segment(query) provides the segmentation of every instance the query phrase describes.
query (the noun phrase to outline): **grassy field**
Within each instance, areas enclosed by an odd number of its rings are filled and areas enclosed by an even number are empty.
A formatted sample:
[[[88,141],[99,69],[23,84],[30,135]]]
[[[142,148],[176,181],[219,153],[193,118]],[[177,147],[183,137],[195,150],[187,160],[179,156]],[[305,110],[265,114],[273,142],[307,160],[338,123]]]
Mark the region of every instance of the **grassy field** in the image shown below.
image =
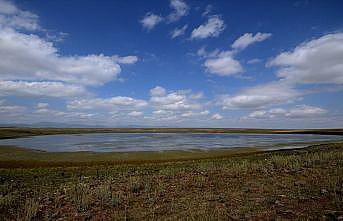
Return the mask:
[[[178,151],[164,153],[148,153],[138,156],[141,160],[136,160],[137,156],[110,154],[77,153],[64,155],[6,147],[0,148],[0,220],[167,220],[233,220],[237,219],[264,220],[316,220],[320,219],[337,220],[342,218],[343,202],[343,143],[332,143],[311,146],[305,149],[261,152],[251,149],[232,151],[203,152],[199,151],[185,153]]]
[[[227,128],[0,128],[0,139],[24,137],[42,135],[67,134],[97,133],[248,133],[271,134],[276,134],[285,133],[289,134],[293,133],[304,134],[324,134],[339,135],[343,135],[343,129],[317,129],[295,130],[267,129],[261,129]]]

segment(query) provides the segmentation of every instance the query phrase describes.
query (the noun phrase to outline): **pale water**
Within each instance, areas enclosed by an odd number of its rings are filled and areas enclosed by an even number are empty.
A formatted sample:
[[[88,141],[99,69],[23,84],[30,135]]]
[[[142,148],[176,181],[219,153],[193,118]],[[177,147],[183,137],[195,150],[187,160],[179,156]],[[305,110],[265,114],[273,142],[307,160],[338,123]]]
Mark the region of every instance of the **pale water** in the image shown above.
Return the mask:
[[[0,140],[0,145],[10,145],[47,151],[56,152],[69,151],[67,152],[82,151],[107,152],[148,151],[183,150],[201,149],[206,150],[224,148],[255,147],[269,149],[277,149],[297,147],[303,147],[310,143],[328,141],[343,141],[343,136],[327,135],[281,134],[222,134],[200,133],[99,133],[95,134],[61,135],[52,135],[38,136],[23,138]]]

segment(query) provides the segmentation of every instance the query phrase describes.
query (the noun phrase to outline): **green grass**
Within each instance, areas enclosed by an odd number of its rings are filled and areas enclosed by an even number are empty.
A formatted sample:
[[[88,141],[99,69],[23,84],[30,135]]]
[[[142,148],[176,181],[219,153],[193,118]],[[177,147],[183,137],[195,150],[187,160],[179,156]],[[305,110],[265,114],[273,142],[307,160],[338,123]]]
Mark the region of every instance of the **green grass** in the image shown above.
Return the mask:
[[[196,150],[190,150],[184,151],[180,150],[162,151],[122,152],[108,152],[104,153],[96,152],[51,152],[39,151],[9,146],[0,146],[0,168],[11,168],[22,167],[26,168],[31,167],[45,167],[68,166],[87,166],[103,164],[103,165],[124,164],[128,163],[133,164],[152,163],[157,162],[170,161],[191,160],[209,158],[218,158],[236,155],[243,155],[251,153],[263,151],[253,148],[240,148],[235,150],[219,149],[210,151]]]
[[[144,160],[137,161],[138,158],[127,158],[123,161],[112,161],[126,155],[109,154],[109,162],[98,161],[107,155],[99,155],[94,158],[87,158],[89,153],[78,153],[60,156],[54,153],[48,153],[6,148],[1,150],[0,162],[6,161],[7,168],[0,169],[0,219],[19,220],[23,219],[30,220],[84,220],[88,219],[97,220],[226,220],[231,219],[316,220],[328,217],[338,218],[339,212],[343,210],[343,143],[332,143],[312,146],[304,149],[262,152],[248,151],[223,155],[223,151],[217,154],[199,153],[202,158],[188,156],[186,160],[162,157],[160,161],[155,158],[147,159],[152,153],[146,153]],[[65,162],[74,159],[73,165],[29,164],[29,160],[50,162],[42,156],[51,157],[52,162]],[[27,164],[20,168],[13,164],[18,155]],[[175,158],[185,153],[176,152]],[[154,153],[161,158],[164,153]],[[93,164],[84,164],[90,159]]]

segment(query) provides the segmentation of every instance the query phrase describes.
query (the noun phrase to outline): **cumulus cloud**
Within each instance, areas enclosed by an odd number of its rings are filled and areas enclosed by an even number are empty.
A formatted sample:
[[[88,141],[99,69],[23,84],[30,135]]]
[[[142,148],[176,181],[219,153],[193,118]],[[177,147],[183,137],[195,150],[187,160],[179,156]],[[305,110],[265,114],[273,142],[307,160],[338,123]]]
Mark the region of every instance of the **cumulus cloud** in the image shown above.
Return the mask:
[[[173,110],[177,111],[184,110],[201,109],[202,105],[195,101],[198,99],[194,99],[191,94],[185,91],[179,91],[168,93],[167,94],[165,89],[161,87],[155,87],[150,91],[151,93],[150,103],[157,109],[164,110]]]
[[[263,60],[256,58],[250,60],[249,61],[248,59],[247,64],[254,64],[259,63]]]
[[[223,20],[218,16],[213,16],[209,18],[207,22],[194,29],[191,34],[191,39],[204,39],[210,37],[215,37],[219,36],[219,34],[223,32],[226,26]]]
[[[162,121],[175,123],[197,118],[198,119],[206,119],[210,112],[210,111],[206,109],[207,104],[203,102],[203,92],[194,93],[190,90],[181,90],[168,92],[162,87],[158,86],[150,90],[150,94],[151,96],[149,102],[150,106],[154,109],[152,112],[152,116],[147,118],[155,122],[159,122]]]
[[[220,120],[224,118],[219,114],[217,113],[211,116],[212,121],[213,120]]]
[[[295,118],[300,117],[300,118],[305,117],[311,117],[317,115],[321,115],[327,113],[327,110],[323,109],[323,108],[306,105],[299,105],[294,108],[290,109],[286,114],[287,117],[291,117]]]
[[[169,115],[173,114],[173,111],[161,110],[156,110],[152,112],[154,115]]]
[[[318,107],[307,105],[298,105],[296,106],[288,109],[280,108],[275,108],[268,110],[260,110],[251,112],[248,116],[243,119],[252,119],[252,118],[256,119],[277,118],[281,118],[279,117],[286,118],[309,118],[326,114],[328,111],[325,109]]]
[[[86,85],[100,85],[116,78],[122,69],[117,63],[120,58],[118,56],[112,57],[103,55],[71,56],[63,56],[59,54],[53,44],[35,35],[31,35],[20,33],[10,29],[2,29],[0,32],[0,79],[7,80],[40,80],[61,81]],[[124,57],[119,62],[133,63],[136,59],[133,57]]]
[[[198,48],[197,55],[203,58],[211,58],[218,57],[218,55],[222,52],[218,49],[217,49],[213,51],[209,52],[210,51],[207,51],[205,47],[201,47],[199,50]]]
[[[179,28],[175,28],[171,33],[171,38],[173,39],[180,36],[184,35],[186,30],[188,26],[189,25],[184,25],[183,27]]]
[[[117,55],[108,56],[101,54],[97,55],[93,54],[82,56],[75,55],[71,56],[63,56],[50,40],[39,36],[33,31],[38,31],[42,32],[45,31],[38,26],[38,16],[26,11],[18,9],[13,3],[4,0],[0,0],[0,96],[12,95],[23,96],[39,96],[62,97],[77,96],[82,94],[86,94],[86,86],[98,86],[116,79],[121,71],[121,66],[118,64],[133,64],[139,59],[135,56],[131,56],[121,57]]]
[[[3,114],[9,114],[13,113],[12,114],[16,113],[16,114],[24,112],[26,109],[27,108],[23,106],[13,105],[6,105],[4,101],[0,102],[0,113]]]
[[[49,107],[49,104],[47,103],[38,103],[37,106],[38,109],[47,108]]]
[[[258,110],[260,111],[255,111],[251,112],[248,116],[250,118],[265,118],[267,113],[266,111]]]
[[[263,41],[271,37],[273,35],[270,33],[261,33],[259,32],[254,35],[252,34],[254,33],[246,33],[240,37],[236,40],[234,42],[232,45],[232,48],[238,50],[242,50],[254,43]]]
[[[173,22],[177,21],[182,17],[187,15],[189,10],[189,6],[187,5],[185,1],[181,0],[171,0],[170,3],[170,7],[174,10],[168,16],[168,21]]]
[[[188,111],[184,113],[181,114],[181,117],[187,117],[185,118],[189,117],[204,116],[209,114],[211,113],[207,110],[199,112],[189,111]]]
[[[113,61],[114,61],[120,64],[133,64],[137,62],[138,61],[138,57],[136,56],[125,56],[121,57],[117,55],[113,55],[115,56],[112,56]]]
[[[267,106],[293,101],[298,98],[302,94],[300,92],[293,88],[293,86],[284,82],[277,81],[279,82],[273,82],[249,88],[246,89],[237,94],[232,96],[228,95],[224,95],[219,98],[218,104],[222,106],[225,109],[248,108],[254,109],[255,108],[261,108]]]
[[[27,108],[23,106],[17,105],[16,105],[6,104],[8,103],[4,100],[0,100],[0,122],[3,123],[5,122],[12,123],[15,121],[13,120],[18,120],[22,119],[25,115],[27,111]]]
[[[225,109],[245,108],[258,109],[278,104],[291,102],[299,98],[304,94],[295,88],[298,84],[313,83],[326,83],[343,84],[343,49],[341,46],[343,42],[343,33],[332,34],[326,35],[318,39],[303,43],[297,47],[292,51],[282,53],[268,62],[267,66],[276,66],[280,67],[277,74],[281,79],[278,81],[268,83],[245,89],[235,95],[227,95],[220,97],[219,103]],[[324,110],[308,106],[298,106],[290,110],[274,109],[269,111],[259,110],[252,112],[250,117],[260,117],[282,115],[290,117],[300,116],[304,116],[303,113],[309,113],[310,116],[312,112],[320,113]],[[250,41],[237,41],[233,44],[233,48],[242,49],[253,42],[252,39],[259,39],[260,42],[263,38],[263,35],[259,35],[259,38],[256,38],[257,34],[255,36],[251,35]]]
[[[333,34],[329,34],[321,37],[301,44],[291,51],[283,52],[267,63],[267,66],[277,66],[281,68],[277,72],[278,76],[294,83],[322,83],[343,84],[343,33],[337,33]]]
[[[147,106],[147,102],[145,100],[135,99],[130,97],[118,96],[116,97],[107,98],[103,98],[83,99],[75,100],[68,102],[67,107],[69,109],[90,110],[102,110],[107,109],[114,110],[123,108],[126,109],[130,109],[141,108]]]
[[[166,89],[160,86],[157,86],[153,88],[150,90],[150,95],[153,97],[158,97],[165,96],[166,94]]]
[[[213,8],[213,6],[211,5],[207,5],[205,9],[202,14],[203,17],[208,15],[212,12]]]
[[[0,96],[8,96],[13,95],[17,96],[38,97],[75,97],[81,95],[83,95],[87,93],[85,89],[81,86],[68,84],[65,84],[61,82],[37,82],[15,81],[0,81]]]
[[[35,114],[41,117],[45,116],[52,117],[50,116],[59,117],[69,117],[74,114],[65,112],[57,110],[56,110],[49,108],[49,104],[47,103],[38,103],[37,105],[37,109],[35,110],[33,114]]]
[[[236,74],[243,72],[243,68],[240,63],[240,62],[235,59],[234,58],[232,52],[228,51],[224,51],[226,52],[222,52],[215,56],[207,59],[205,60],[204,65],[206,69],[209,73],[215,74],[221,76],[228,76]]]
[[[129,112],[128,115],[128,116],[137,117],[143,115],[143,112],[137,111],[131,111],[133,112]]]
[[[0,28],[11,28],[24,30],[31,31],[35,31],[40,29],[40,27],[38,23],[38,19],[39,17],[37,15],[30,12],[21,10],[16,7],[12,2],[5,0],[0,0]]]
[[[233,57],[241,50],[245,48],[249,45],[253,43],[262,41],[270,37],[272,35],[268,33],[258,33],[254,35],[250,33],[246,33],[235,41],[232,45],[233,51],[227,50],[225,51],[215,50],[211,52],[207,52],[204,47],[200,48],[197,52],[198,56],[205,58],[204,66],[209,73],[215,74],[221,76],[229,76],[237,74],[242,73],[244,70],[242,66],[238,60]],[[248,62],[250,64],[259,62],[259,60],[255,59]]]
[[[244,70],[239,61],[234,58],[234,51],[221,51],[217,49],[213,51],[209,52],[203,47],[197,51],[197,55],[205,59],[204,63],[204,67],[205,67],[207,72],[221,76],[228,76],[237,74],[243,72]]]
[[[62,117],[64,116],[69,117],[67,116],[71,114],[69,113],[68,113],[61,111],[50,109],[49,110],[48,106],[46,107],[38,107],[36,111],[35,110],[34,114],[37,114],[42,117],[42,115],[48,116],[50,117],[52,116],[57,117]]]
[[[161,16],[154,14],[150,12],[146,14],[140,21],[143,27],[148,30],[148,31],[153,29],[156,25],[163,21],[163,18]]]

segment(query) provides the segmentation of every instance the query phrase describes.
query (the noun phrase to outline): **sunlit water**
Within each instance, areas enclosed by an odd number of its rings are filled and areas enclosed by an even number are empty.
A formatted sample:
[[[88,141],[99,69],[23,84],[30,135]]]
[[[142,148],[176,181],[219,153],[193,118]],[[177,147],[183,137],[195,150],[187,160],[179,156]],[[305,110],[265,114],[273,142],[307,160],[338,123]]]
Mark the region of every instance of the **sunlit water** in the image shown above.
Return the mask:
[[[343,136],[325,135],[313,135],[291,134],[233,134],[179,133],[98,133],[96,134],[62,135],[54,135],[38,136],[23,138],[0,140],[0,145],[12,145],[40,150],[56,152],[69,151],[69,152],[80,151],[110,152],[145,151],[180,150],[202,149],[206,150],[224,148],[255,147],[269,149],[276,149],[298,147],[303,147],[312,142],[335,141],[343,140]]]

